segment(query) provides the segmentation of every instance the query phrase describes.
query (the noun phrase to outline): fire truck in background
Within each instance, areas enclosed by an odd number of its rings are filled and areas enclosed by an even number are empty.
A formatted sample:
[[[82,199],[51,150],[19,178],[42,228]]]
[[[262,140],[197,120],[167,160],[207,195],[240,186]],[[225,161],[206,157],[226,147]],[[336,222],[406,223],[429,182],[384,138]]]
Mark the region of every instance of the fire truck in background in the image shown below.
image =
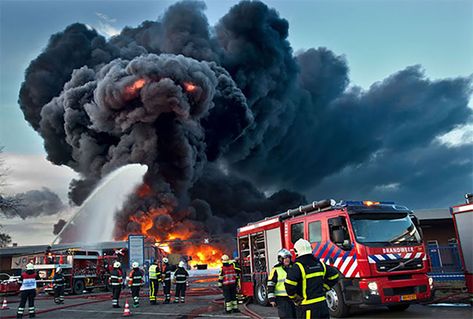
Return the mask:
[[[473,194],[466,194],[465,197],[467,201],[466,204],[454,206],[450,208],[454,223],[460,254],[465,275],[465,280],[468,291],[470,295],[470,302],[473,302]]]
[[[427,275],[429,264],[417,220],[410,209],[390,202],[354,201],[342,201],[337,203],[333,200],[323,200],[285,212],[245,226],[238,229],[237,240],[242,271],[241,290],[245,296],[252,297],[261,305],[267,304],[266,282],[269,271],[277,262],[277,252],[282,248],[289,249],[294,255],[293,244],[301,237],[311,242],[314,255],[327,264],[336,267],[342,276],[340,282],[331,290],[326,293],[327,301],[332,317],[343,317],[349,314],[350,307],[362,305],[385,305],[393,311],[401,311],[407,309],[411,303],[428,300],[432,297],[433,281]]]
[[[117,256],[101,256],[98,251],[89,250],[69,249],[66,254],[55,254],[49,253],[46,258],[38,260],[34,260],[34,266],[37,271],[40,278],[39,283],[43,285],[44,292],[53,293],[52,279],[55,273],[57,267],[61,267],[65,280],[65,290],[73,294],[81,294],[85,291],[91,291],[96,288],[108,290],[108,281],[110,274],[111,266],[116,259],[117,261]]]

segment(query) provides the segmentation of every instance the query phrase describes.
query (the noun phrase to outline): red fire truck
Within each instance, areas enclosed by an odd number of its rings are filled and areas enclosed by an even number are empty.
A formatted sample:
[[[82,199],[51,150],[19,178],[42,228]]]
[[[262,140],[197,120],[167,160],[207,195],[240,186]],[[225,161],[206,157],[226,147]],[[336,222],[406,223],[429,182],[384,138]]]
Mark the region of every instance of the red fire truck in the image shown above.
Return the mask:
[[[98,251],[87,250],[71,249],[65,254],[49,254],[45,260],[36,260],[34,266],[41,280],[39,282],[43,284],[44,291],[53,293],[52,280],[57,267],[61,267],[65,280],[65,290],[75,294],[81,294],[85,291],[91,291],[96,288],[108,290],[108,279],[110,274],[111,266],[117,258],[116,256],[101,256]]]
[[[327,293],[327,301],[332,317],[342,317],[348,315],[350,307],[364,305],[386,305],[389,309],[399,311],[407,309],[411,303],[431,299],[433,281],[427,275],[429,265],[416,218],[408,208],[389,202],[355,201],[342,201],[337,203],[333,200],[323,200],[285,212],[245,226],[238,229],[237,240],[242,271],[241,290],[245,296],[253,297],[260,304],[267,304],[266,285],[267,275],[273,265],[277,264],[277,252],[282,248],[288,248],[294,255],[293,244],[301,237],[311,242],[314,255],[327,264],[337,267],[343,280]]]
[[[457,238],[459,245],[459,249],[465,275],[465,280],[468,291],[470,295],[470,300],[473,304],[473,231],[472,233],[473,225],[473,194],[465,194],[468,203],[451,207],[451,213],[453,217]]]

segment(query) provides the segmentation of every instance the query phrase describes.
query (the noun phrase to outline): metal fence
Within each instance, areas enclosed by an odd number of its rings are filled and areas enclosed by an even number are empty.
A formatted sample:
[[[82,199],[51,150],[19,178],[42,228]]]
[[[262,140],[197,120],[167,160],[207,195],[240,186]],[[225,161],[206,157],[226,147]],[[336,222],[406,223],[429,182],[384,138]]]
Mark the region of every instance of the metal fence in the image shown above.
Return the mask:
[[[443,280],[447,281],[456,280],[464,280],[463,270],[460,256],[457,244],[451,244],[448,246],[428,245],[428,252],[430,257],[431,271],[430,275],[436,280]]]

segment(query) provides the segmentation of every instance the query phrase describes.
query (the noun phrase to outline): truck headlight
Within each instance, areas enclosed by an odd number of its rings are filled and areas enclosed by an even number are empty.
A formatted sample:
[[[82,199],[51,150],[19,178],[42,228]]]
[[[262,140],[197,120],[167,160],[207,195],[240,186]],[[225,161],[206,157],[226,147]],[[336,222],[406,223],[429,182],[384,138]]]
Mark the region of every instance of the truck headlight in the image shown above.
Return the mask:
[[[368,284],[368,288],[373,291],[377,291],[378,289],[377,283],[375,282],[369,282]]]
[[[434,281],[432,277],[428,277],[428,279],[429,285],[432,290],[433,287],[433,283]]]
[[[378,286],[376,282],[369,282],[368,285],[369,291],[370,289],[370,294],[372,295],[376,295],[380,294],[378,292]]]

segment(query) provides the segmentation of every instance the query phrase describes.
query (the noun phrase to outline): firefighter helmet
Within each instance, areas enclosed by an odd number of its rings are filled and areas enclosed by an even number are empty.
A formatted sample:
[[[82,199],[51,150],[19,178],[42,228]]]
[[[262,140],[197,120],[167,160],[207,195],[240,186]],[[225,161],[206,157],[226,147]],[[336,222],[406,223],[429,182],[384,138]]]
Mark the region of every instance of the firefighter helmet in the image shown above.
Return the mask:
[[[168,258],[164,257],[162,260],[162,262],[167,264],[169,262]]]
[[[312,248],[310,243],[306,240],[301,238],[302,239],[297,240],[295,244],[294,245],[294,250],[296,253],[296,254],[298,257],[304,255],[311,254],[312,252]]]
[[[34,264],[32,263],[28,263],[26,266],[26,270],[34,270]]]
[[[222,262],[229,262],[229,258],[228,255],[223,255],[221,258]]]
[[[133,262],[132,264],[132,268],[138,268],[139,267],[139,263],[137,262]]]
[[[114,261],[113,267],[116,268],[120,268],[121,267],[121,263],[117,261],[115,263]]]
[[[278,261],[282,263],[284,258],[288,258],[292,259],[292,255],[290,251],[286,249],[282,249],[280,250],[279,250],[277,255],[278,257]]]
[[[179,263],[179,267],[180,267],[184,268],[185,266],[185,262],[184,261],[180,261]]]
[[[56,273],[60,273],[62,270],[62,268],[61,267],[57,267],[56,269]]]

